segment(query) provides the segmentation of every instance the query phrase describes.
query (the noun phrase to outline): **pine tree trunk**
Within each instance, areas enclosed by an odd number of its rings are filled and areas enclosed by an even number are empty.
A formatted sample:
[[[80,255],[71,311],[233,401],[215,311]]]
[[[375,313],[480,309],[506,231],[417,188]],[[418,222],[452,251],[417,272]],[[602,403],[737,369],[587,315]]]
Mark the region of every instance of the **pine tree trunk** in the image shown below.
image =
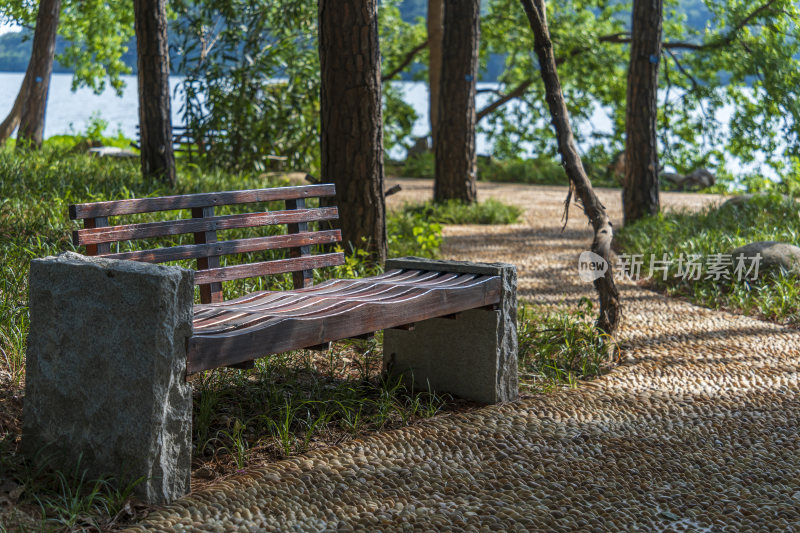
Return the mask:
[[[477,174],[475,136],[476,119],[475,100],[478,65],[480,0],[445,0],[442,70],[439,100],[439,122],[435,134],[435,168],[434,201],[439,202],[454,199],[467,203],[473,203],[477,200],[476,179]]]
[[[169,78],[170,71],[167,34],[166,0],[134,0],[135,29],[137,45],[140,138],[141,142],[141,165],[143,176],[161,180],[172,186],[176,185],[176,174],[172,138]]]
[[[658,151],[656,130],[657,122],[657,104],[658,72],[661,49],[662,19],[662,0],[633,0],[632,35],[627,91],[626,124],[625,175],[623,191],[624,224],[628,224],[644,216],[657,213],[659,209]]]
[[[22,103],[17,141],[17,147],[25,147],[40,148],[43,141],[46,107],[50,81],[53,67],[57,31],[61,5],[61,0],[42,0],[39,4],[37,19],[29,65],[26,73],[27,87]],[[26,89],[24,81],[22,89]]]
[[[435,148],[435,135],[438,123],[439,103],[440,86],[442,62],[443,28],[444,0],[428,0],[427,30],[428,34],[429,62],[429,119],[431,135]]]
[[[370,250],[374,261],[385,262],[387,251],[385,215],[382,115],[380,56],[378,36],[377,0],[319,0],[319,47],[321,74],[321,181],[335,183],[337,191],[336,202],[339,209],[339,218],[335,225],[341,229],[344,243],[349,246]]]
[[[547,24],[544,0],[521,0],[535,38],[534,47],[539,61],[540,71],[546,90],[546,99],[557,136],[557,142],[563,165],[570,181],[570,188],[565,207],[568,211],[573,190],[583,205],[584,213],[589,219],[594,231],[594,238],[590,250],[603,258],[608,268],[604,275],[593,282],[598,293],[600,302],[600,315],[597,320],[597,327],[604,332],[611,334],[617,329],[621,316],[622,307],[614,280],[610,249],[613,236],[613,228],[604,208],[594,192],[579,155],[574,140],[556,66],[556,60]]]

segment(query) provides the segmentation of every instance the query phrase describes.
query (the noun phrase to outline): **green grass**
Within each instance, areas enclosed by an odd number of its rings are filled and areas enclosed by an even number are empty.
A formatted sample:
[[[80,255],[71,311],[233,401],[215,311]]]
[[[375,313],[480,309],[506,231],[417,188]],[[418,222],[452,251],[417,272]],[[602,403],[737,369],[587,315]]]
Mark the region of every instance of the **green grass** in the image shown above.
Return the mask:
[[[482,181],[520,183],[539,185],[568,185],[567,177],[560,162],[555,158],[547,156],[541,156],[536,158],[503,160],[484,157],[478,157],[478,179]],[[395,176],[433,179],[435,172],[434,153],[429,152],[413,156],[401,162],[387,161],[387,172]],[[602,162],[595,163],[589,157],[584,157],[583,161],[586,171],[595,187],[616,187],[620,186],[606,169],[606,164]]]
[[[218,475],[245,470],[255,458],[272,460],[355,437],[377,429],[407,425],[443,409],[447,398],[434,394],[406,390],[400,382],[386,382],[380,378],[381,354],[376,340],[337,344],[327,353],[297,351],[260,360],[253,371],[222,369],[206,372],[194,380],[194,465],[206,465]],[[14,395],[24,380],[26,338],[28,330],[28,273],[30,260],[74,249],[69,236],[78,225],[68,219],[67,208],[70,203],[286,185],[286,181],[253,173],[231,174],[216,170],[207,171],[186,164],[179,167],[179,186],[174,190],[141,178],[138,162],[95,158],[73,151],[67,139],[56,139],[39,152],[17,153],[11,146],[0,150],[0,282],[0,371],[5,395]],[[3,454],[2,479],[13,479],[25,488],[17,505],[46,531],[101,527],[111,522],[130,494],[127,489],[118,489],[106,479],[90,479],[77,467],[74,473],[42,468],[33,469],[17,452],[21,410],[18,405],[8,419],[3,418],[3,432],[0,436]],[[441,226],[414,215],[394,213],[387,220],[391,255],[419,255],[436,257],[441,243]],[[381,268],[367,263],[363,252],[356,251],[343,266],[315,270],[315,282],[334,277],[355,277],[379,273]],[[290,287],[289,275],[225,283],[226,299],[259,289],[284,289]],[[190,243],[190,235],[132,243],[129,249]],[[281,251],[269,251],[256,256],[250,254],[223,258],[226,264],[281,258]],[[238,238],[256,235],[252,229],[226,231],[222,238]],[[140,222],[158,219],[157,213],[124,217],[124,222]],[[246,211],[254,206],[229,206],[219,214]],[[267,231],[282,231],[277,226]]]
[[[712,254],[726,254],[738,247],[752,242],[771,240],[800,245],[800,207],[798,203],[774,194],[757,197],[740,207],[709,208],[697,213],[675,212],[649,217],[619,231],[617,235],[619,246],[628,254],[643,254],[647,259],[641,274],[649,273],[649,258],[652,253],[660,260],[665,253],[674,258],[697,254],[704,266]],[[687,297],[696,303],[712,308],[730,309],[784,323],[800,324],[800,280],[796,274],[772,270],[757,281],[731,279],[718,281],[707,279],[705,269],[700,280],[690,280],[678,275],[677,261],[672,262],[665,281],[659,271],[652,281],[654,286],[672,295]]]
[[[418,204],[405,204],[401,212],[431,223],[444,224],[512,224],[518,222],[523,211],[520,207],[506,204],[495,199],[491,198],[481,202],[470,204],[466,204],[453,200],[443,203],[435,203],[429,202]]]
[[[68,471],[52,470],[41,464],[35,468],[18,454],[21,401],[15,398],[24,379],[25,345],[29,325],[27,280],[30,260],[75,249],[70,240],[71,230],[79,227],[66,216],[69,203],[284,185],[286,181],[253,173],[231,174],[184,165],[179,168],[179,186],[173,190],[141,178],[138,162],[95,158],[69,150],[63,138],[39,151],[20,155],[10,148],[0,149],[0,298],[0,373],[3,405],[14,405],[13,413],[4,419],[0,443],[2,479],[12,479],[23,487],[18,504],[43,530],[96,529],[135,517],[136,507],[128,502],[132,486],[118,487],[107,478],[89,479],[79,465]],[[328,352],[296,351],[258,360],[253,370],[216,369],[194,377],[193,443],[195,472],[206,471],[213,477],[245,471],[256,462],[291,456],[377,431],[409,425],[447,409],[463,409],[464,403],[434,392],[409,390],[399,381],[381,377],[381,332],[371,340],[337,342]],[[491,201],[475,206],[412,206],[390,214],[387,223],[391,256],[405,255],[438,256],[443,223],[509,223],[518,220],[519,209]],[[567,383],[593,374],[589,367],[576,369],[555,352],[559,343],[573,343],[573,336],[551,337],[549,351],[531,351],[531,342],[540,342],[532,332],[546,322],[543,317],[523,311],[520,322],[521,337],[530,338],[523,367],[532,373],[536,357],[543,362],[537,371],[547,383]],[[315,279],[372,275],[380,270],[365,263],[363,253],[356,251],[342,267],[316,270]],[[254,290],[289,288],[288,276],[225,283],[226,299]],[[137,244],[132,247],[189,243],[192,236],[180,236]],[[253,229],[227,231],[223,238],[249,237]],[[139,215],[124,218],[129,222],[155,220],[158,215]],[[254,260],[252,255],[226,257],[227,264]],[[277,252],[265,252],[256,259],[278,258]],[[220,213],[232,213],[249,208],[232,206]],[[552,372],[543,354],[552,352]]]
[[[594,316],[591,300],[584,298],[576,309],[565,311],[543,311],[522,302],[518,309],[518,331],[520,386],[531,391],[543,392],[564,387],[576,387],[579,380],[590,380],[604,373],[617,357],[618,348],[613,338],[598,332],[594,325]]]

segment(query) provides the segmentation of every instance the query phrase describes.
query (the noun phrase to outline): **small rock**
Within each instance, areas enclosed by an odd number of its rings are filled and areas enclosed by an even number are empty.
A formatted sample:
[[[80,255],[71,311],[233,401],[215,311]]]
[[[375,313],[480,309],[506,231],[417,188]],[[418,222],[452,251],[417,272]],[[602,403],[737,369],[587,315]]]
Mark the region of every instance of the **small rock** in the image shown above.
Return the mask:
[[[126,159],[127,158],[138,158],[139,156],[131,150],[121,148],[105,146],[101,146],[88,149],[89,154],[99,157],[109,157]]]
[[[735,263],[737,257],[742,254],[747,258],[754,258],[757,254],[761,255],[759,266],[759,274],[772,268],[782,268],[788,271],[792,271],[800,273],[800,247],[787,243],[783,243],[775,241],[759,241],[737,248],[730,253]]]

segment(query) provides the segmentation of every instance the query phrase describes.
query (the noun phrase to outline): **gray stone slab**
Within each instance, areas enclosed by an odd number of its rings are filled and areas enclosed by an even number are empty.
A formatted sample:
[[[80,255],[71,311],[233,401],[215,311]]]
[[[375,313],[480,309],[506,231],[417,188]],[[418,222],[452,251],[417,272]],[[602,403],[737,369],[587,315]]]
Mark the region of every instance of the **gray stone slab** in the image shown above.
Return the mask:
[[[185,381],[186,342],[192,331],[193,272],[182,268],[88,257],[68,252],[55,257],[33,260],[30,271],[30,327],[26,365],[26,390],[23,419],[23,451],[38,462],[49,456],[55,468],[72,469],[78,460],[90,477],[113,475],[120,486],[144,476],[135,493],[150,503],[168,502],[190,491],[192,401],[190,385]]]
[[[518,395],[518,344],[516,324],[517,306],[516,289],[517,279],[515,266],[503,263],[475,263],[433,260],[413,257],[387,260],[386,269],[400,268],[496,275],[500,277],[502,283],[501,300],[497,310],[472,310],[460,313],[456,319],[436,318],[417,323],[412,331],[390,329],[384,332],[384,369],[391,374],[403,375],[406,385],[417,389],[451,393],[460,397],[484,403],[495,403],[514,400]]]

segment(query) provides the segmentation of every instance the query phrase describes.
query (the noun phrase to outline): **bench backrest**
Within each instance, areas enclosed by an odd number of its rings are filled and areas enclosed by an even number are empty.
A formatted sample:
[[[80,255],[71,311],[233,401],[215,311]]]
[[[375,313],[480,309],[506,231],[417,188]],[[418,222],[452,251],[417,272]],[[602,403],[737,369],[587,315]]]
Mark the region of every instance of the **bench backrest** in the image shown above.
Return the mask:
[[[308,223],[338,219],[337,207],[305,208],[306,198],[335,196],[334,184],[314,185],[183,195],[77,204],[69,206],[69,218],[84,220],[84,229],[73,231],[73,244],[86,246],[86,255],[157,263],[185,259],[196,259],[195,284],[200,286],[201,303],[222,302],[222,281],[292,272],[295,289],[309,286],[312,282],[314,268],[344,264],[344,256],[340,252],[311,255],[309,246],[341,242],[340,230],[309,231]],[[110,243],[189,233],[194,234],[194,244],[116,253],[110,252]],[[288,248],[290,257],[285,259],[221,267],[219,256],[276,249]],[[192,219],[177,219],[155,222],[109,225],[109,217],[174,210],[191,210]],[[221,241],[217,241],[217,230],[287,224],[287,234]],[[215,206],[268,202],[285,201],[285,210],[215,216]]]

